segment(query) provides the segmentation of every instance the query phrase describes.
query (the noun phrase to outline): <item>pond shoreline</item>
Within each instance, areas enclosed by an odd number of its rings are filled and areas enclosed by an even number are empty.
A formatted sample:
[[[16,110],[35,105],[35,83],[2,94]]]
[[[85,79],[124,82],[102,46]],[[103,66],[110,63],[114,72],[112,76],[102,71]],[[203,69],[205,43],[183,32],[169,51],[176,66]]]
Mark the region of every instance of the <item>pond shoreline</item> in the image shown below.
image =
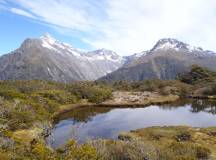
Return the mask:
[[[180,96],[176,95],[161,95],[157,93],[153,92],[128,92],[116,91],[118,92],[113,92],[113,98],[101,103],[95,104],[97,103],[83,102],[85,103],[72,104],[61,106],[59,110],[53,114],[53,118],[59,115],[70,111],[77,108],[84,107],[99,107],[118,108],[126,108],[130,107],[131,108],[135,108],[144,107],[152,105],[159,105],[168,104],[177,101],[181,99]],[[194,95],[190,95],[183,98],[190,99],[197,99],[216,100],[216,96],[212,96]]]
[[[77,108],[84,107],[99,107],[118,108],[126,108],[130,107],[131,108],[135,108],[144,107],[152,105],[159,105],[168,104],[176,101],[180,99],[180,97],[176,95],[161,95],[157,93],[149,92],[114,92],[113,94],[113,98],[104,102],[98,104],[85,102],[86,103],[74,104],[61,106],[59,110],[52,115],[53,119],[59,115],[70,111]]]
[[[112,99],[106,101],[98,104],[94,103],[91,103],[84,101],[82,103],[76,104],[72,104],[61,106],[59,110],[53,114],[52,119],[52,125],[44,138],[48,137],[50,135],[51,131],[54,127],[54,126],[56,119],[62,115],[63,115],[68,112],[78,109],[91,107],[104,108],[144,108],[153,105],[162,105],[171,104],[177,102],[183,98],[178,97],[180,96],[174,95],[161,95],[157,93],[145,92],[115,92],[113,97],[112,98]],[[210,99],[215,99],[216,97],[212,96],[187,96],[186,99]],[[122,99],[122,94],[124,94]]]
[[[196,99],[207,99],[212,100],[210,99],[215,100],[216,100],[216,96],[211,96],[197,95],[191,95],[187,96],[187,98]]]
[[[65,106],[63,107],[67,107],[57,112],[55,112],[52,117],[53,118],[54,118],[58,116],[67,112],[69,112],[75,109],[85,107],[98,107],[115,108],[142,108],[147,107],[151,105],[162,105],[171,103],[176,101],[179,100],[178,98],[177,100],[171,101],[156,102],[146,103],[148,104],[144,103],[143,104],[141,103],[130,103],[114,104],[102,104],[104,103],[100,104],[74,104]]]
[[[66,140],[70,138],[74,136],[78,143],[84,143],[89,140],[96,141],[101,139],[116,142],[117,138],[122,139],[127,141],[131,139],[131,137],[127,135],[137,130],[154,127],[152,126],[158,126],[159,130],[153,130],[153,138],[162,138],[163,140],[164,135],[160,136],[161,132],[159,131],[163,131],[166,137],[175,132],[175,129],[168,129],[172,126],[181,132],[182,130],[180,126],[185,125],[195,130],[209,128],[214,128],[213,126],[216,126],[215,119],[215,103],[211,101],[190,99],[180,99],[174,102],[163,105],[152,105],[148,107],[141,107],[137,106],[136,108],[125,106],[127,108],[121,107],[123,108],[115,107],[111,108],[98,106],[98,105],[86,107],[86,105],[78,106],[74,107],[72,111],[64,114],[60,115],[53,124],[54,125],[51,136],[46,139],[49,145],[54,148],[65,144]],[[208,134],[215,135],[215,129],[214,129]],[[180,133],[180,138],[185,138],[185,134],[181,135]],[[208,112],[212,108],[212,113]],[[204,115],[202,112],[208,113]],[[186,114],[188,118],[184,118]],[[51,139],[59,139],[55,141]],[[201,108],[205,106],[208,108]],[[144,132],[138,132],[142,134]],[[127,133],[122,135],[121,133]]]

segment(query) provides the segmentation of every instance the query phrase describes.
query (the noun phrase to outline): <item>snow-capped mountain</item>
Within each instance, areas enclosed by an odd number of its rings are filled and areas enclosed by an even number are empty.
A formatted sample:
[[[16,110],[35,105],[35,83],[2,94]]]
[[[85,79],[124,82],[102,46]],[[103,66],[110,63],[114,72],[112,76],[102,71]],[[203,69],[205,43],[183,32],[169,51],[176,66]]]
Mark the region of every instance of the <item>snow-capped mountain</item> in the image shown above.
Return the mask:
[[[166,50],[173,49],[178,51],[181,50],[187,50],[191,52],[197,51],[198,52],[202,52],[203,50],[202,48],[198,47],[193,47],[188,44],[187,44],[183,42],[181,42],[175,39],[168,38],[164,38],[164,39],[159,40],[156,44],[151,50],[151,51],[162,50]]]
[[[135,57],[138,55],[137,58],[132,58],[132,59],[128,61],[120,68],[112,73],[107,75],[100,79],[112,81],[115,80],[136,80],[153,79],[157,78],[158,79],[176,79],[177,75],[190,70],[191,65],[196,64],[210,69],[216,71],[216,53],[206,50],[201,49],[203,48],[190,46],[190,45],[175,39],[168,38],[160,40],[155,44],[153,48],[148,51],[143,52],[133,55]]]
[[[116,62],[120,63],[124,63],[125,60],[126,59],[120,56],[116,53],[110,50],[104,49],[105,48],[89,52],[84,56],[88,57],[89,60],[102,60]]]
[[[68,44],[60,42],[52,37],[48,34],[46,34],[38,39],[27,39],[22,43],[21,47],[14,51],[10,53],[0,57],[0,80],[32,79],[40,79],[56,81],[67,82],[78,80],[94,80],[99,78],[107,74],[116,70],[124,64],[125,59],[118,55],[114,52],[109,50],[104,49],[88,52],[83,51],[75,48]]]
[[[41,37],[40,36],[41,44],[41,45],[45,48],[55,51],[61,54],[72,54],[76,56],[81,56],[84,52],[84,51],[74,48],[69,44],[62,42],[61,42],[57,40],[47,33],[45,34]]]
[[[164,50],[162,51],[169,50],[174,50],[179,51],[186,52],[194,54],[200,54],[198,55],[208,56],[215,55],[216,53],[213,52],[208,50],[204,50],[200,47],[198,47],[192,46],[186,43],[179,41],[175,39],[169,38],[166,38],[159,40],[153,48],[149,51],[147,52],[150,53],[154,52],[158,50]]]
[[[196,64],[216,71],[216,55],[213,51],[204,50],[199,47],[194,47],[174,39],[168,38],[159,40],[150,50],[124,57],[120,56],[114,52],[106,49],[100,49],[88,52],[75,48],[69,44],[58,41],[48,34],[46,34],[38,39],[26,39],[17,50],[0,57],[0,80],[23,80],[38,79],[54,81],[68,82],[72,81],[93,80],[100,78],[103,80],[139,80],[156,78],[163,79],[175,79],[179,73],[187,72],[190,68],[191,65]]]
[[[149,52],[146,51],[142,51],[144,52],[137,53],[131,54],[133,55],[123,57],[125,61],[124,65],[126,66],[127,65],[137,60],[141,57],[147,54]]]

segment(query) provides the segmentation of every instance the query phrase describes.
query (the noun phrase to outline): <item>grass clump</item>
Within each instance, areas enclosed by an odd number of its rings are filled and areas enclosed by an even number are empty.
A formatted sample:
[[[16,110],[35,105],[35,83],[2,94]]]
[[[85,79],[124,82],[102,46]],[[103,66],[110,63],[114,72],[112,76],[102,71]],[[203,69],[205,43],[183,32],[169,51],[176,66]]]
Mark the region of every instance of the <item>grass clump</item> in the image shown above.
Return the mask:
[[[178,159],[181,160],[188,160],[209,159],[213,159],[216,152],[216,148],[214,134],[212,135],[216,129],[214,128],[208,128],[202,129],[194,128],[183,126],[177,127],[152,127],[143,129],[139,129],[131,132],[127,134],[126,133],[122,134],[121,139],[125,141],[126,139],[128,143],[132,143],[134,141],[144,142],[153,146],[157,153],[153,159],[168,160]]]

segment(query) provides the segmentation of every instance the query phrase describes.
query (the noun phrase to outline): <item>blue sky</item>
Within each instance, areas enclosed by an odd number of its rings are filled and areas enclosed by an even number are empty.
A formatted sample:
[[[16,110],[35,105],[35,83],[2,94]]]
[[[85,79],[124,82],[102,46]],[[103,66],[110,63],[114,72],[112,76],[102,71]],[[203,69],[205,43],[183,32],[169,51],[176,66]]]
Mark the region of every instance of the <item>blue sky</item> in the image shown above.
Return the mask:
[[[73,36],[73,34],[70,34],[62,33],[48,24],[35,20],[19,14],[15,14],[6,9],[5,6],[9,7],[19,7],[13,4],[14,3],[7,2],[6,6],[4,3],[4,8],[0,9],[0,23],[1,21],[0,30],[0,55],[8,53],[18,48],[21,44],[26,38],[38,38],[46,33],[50,34],[57,39],[61,41],[63,41],[73,45],[75,47],[81,48],[82,49],[91,50],[92,48],[91,46],[86,43],[82,42],[77,36]]]
[[[8,12],[3,12],[5,13],[0,13],[0,23],[5,25],[0,25],[0,54],[8,53],[9,52],[19,47],[22,42],[27,38],[38,38],[46,33],[50,34],[57,39],[61,41],[68,42],[69,44],[73,44],[76,47],[83,49],[91,50],[91,46],[90,46],[86,43],[81,42],[79,38],[74,36],[70,34],[71,35],[62,34],[57,31],[48,25],[46,24],[36,22],[38,21],[33,20],[29,20],[28,18]]]
[[[58,40],[66,42],[75,47],[87,50],[91,50],[99,48],[105,48],[113,50],[122,55],[126,55],[139,52],[150,49],[160,38],[175,38],[195,46],[200,46],[205,49],[216,51],[216,0],[138,0],[134,1],[130,0],[0,0],[0,54],[7,53],[19,47],[22,41],[27,38],[37,38],[41,36],[45,33],[49,33]]]

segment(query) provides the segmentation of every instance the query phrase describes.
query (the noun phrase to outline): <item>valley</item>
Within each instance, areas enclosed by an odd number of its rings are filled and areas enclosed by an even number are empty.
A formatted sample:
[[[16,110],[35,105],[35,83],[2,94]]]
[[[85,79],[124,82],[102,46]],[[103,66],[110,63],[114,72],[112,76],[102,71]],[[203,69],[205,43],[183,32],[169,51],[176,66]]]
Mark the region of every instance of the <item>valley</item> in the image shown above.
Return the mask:
[[[123,57],[112,51],[105,49],[86,52],[75,48],[65,43],[61,42],[47,34],[38,39],[26,39],[18,49],[0,57],[0,157],[4,160],[18,160],[22,159],[37,160],[123,160],[171,160],[175,159],[180,160],[201,160],[205,159],[214,160],[216,156],[215,148],[216,116],[216,70],[215,66],[216,56],[214,52],[204,50],[198,47],[194,47],[174,39],[160,39],[151,50]]]
[[[159,159],[170,160],[177,156],[179,160],[188,159],[215,159],[215,140],[216,125],[215,121],[216,107],[215,99],[210,98],[216,95],[215,88],[215,72],[194,65],[192,70],[186,74],[182,75],[178,80],[150,80],[135,82],[122,81],[111,83],[101,81],[93,82],[85,82],[63,83],[37,80],[27,81],[0,81],[0,88],[1,104],[0,111],[1,115],[0,156],[6,159],[24,159],[28,158],[33,159],[81,159],[85,157],[92,160],[101,159],[123,159],[127,158],[136,159],[140,157],[155,160]],[[191,95],[199,97],[204,96],[210,99],[190,99]]]
[[[216,21],[216,0],[91,0],[0,0],[0,141],[0,160],[216,160]]]

